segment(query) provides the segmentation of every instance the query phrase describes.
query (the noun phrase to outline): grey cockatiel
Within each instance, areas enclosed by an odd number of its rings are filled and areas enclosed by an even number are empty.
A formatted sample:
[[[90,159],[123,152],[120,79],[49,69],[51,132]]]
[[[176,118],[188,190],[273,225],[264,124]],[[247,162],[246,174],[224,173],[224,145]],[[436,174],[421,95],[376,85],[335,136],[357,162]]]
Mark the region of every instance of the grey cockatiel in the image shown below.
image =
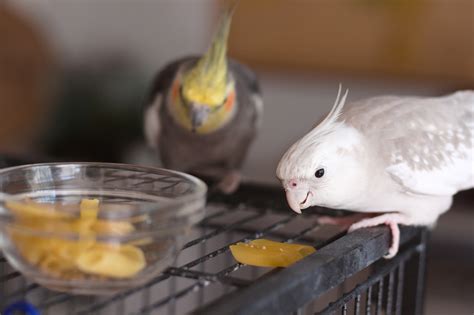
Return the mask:
[[[366,213],[371,213],[349,227],[349,232],[361,228],[385,224],[390,226],[392,233],[392,244],[387,257],[392,257],[398,252],[399,234],[398,224],[433,226],[439,216],[450,208],[453,195],[459,191],[474,187],[473,143],[474,139],[474,91],[463,91],[446,96],[435,98],[385,96],[371,98],[354,103],[347,109],[343,111],[347,93],[341,98],[339,93],[334,107],[325,119],[301,139],[291,146],[283,156],[277,168],[277,175],[286,190],[287,201],[292,209],[297,212],[314,205]]]
[[[220,180],[218,187],[226,193],[231,193],[237,188],[240,180],[239,172],[249,147],[256,135],[263,108],[258,81],[254,73],[247,67],[226,57],[226,48],[233,8],[225,12],[211,46],[203,57],[188,57],[177,60],[164,67],[155,78],[144,116],[146,138],[150,145],[158,149],[163,163],[165,167],[183,171],[210,174]]]

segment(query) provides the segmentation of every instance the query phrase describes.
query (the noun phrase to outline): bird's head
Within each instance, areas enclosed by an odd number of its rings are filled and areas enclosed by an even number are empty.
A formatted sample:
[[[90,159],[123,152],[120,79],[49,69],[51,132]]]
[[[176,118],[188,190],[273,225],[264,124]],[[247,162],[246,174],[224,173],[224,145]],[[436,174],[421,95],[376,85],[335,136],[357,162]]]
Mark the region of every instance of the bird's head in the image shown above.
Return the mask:
[[[352,199],[357,198],[356,194],[360,193],[361,181],[364,177],[366,168],[361,162],[361,158],[365,153],[362,149],[363,139],[359,132],[353,128],[338,120],[348,92],[340,99],[340,89],[334,106],[326,118],[318,125],[289,148],[280,161],[276,172],[285,190],[288,203],[292,210],[298,213],[303,209],[316,205],[334,208],[345,208]]]
[[[184,69],[176,77],[172,85],[171,96],[171,103],[173,107],[174,116],[181,125],[192,132],[201,133],[208,133],[213,131],[224,125],[231,117],[236,105],[236,97],[235,82],[228,70],[226,54],[227,50],[227,41],[229,33],[231,20],[234,7],[227,10],[221,19],[219,27],[207,52],[194,64],[189,67]]]

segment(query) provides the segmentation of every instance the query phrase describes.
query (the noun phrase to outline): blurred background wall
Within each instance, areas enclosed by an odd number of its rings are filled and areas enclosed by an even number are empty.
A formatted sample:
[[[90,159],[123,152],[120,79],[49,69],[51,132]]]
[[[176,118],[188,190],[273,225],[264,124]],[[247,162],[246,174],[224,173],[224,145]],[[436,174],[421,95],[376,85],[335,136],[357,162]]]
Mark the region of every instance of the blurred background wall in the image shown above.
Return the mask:
[[[48,114],[48,110],[51,106],[52,79],[54,75],[55,63],[51,50],[45,39],[43,33],[30,23],[29,18],[20,15],[0,4],[0,152],[28,152],[34,138]]]
[[[246,62],[255,68],[261,77],[266,108],[263,129],[252,149],[244,170],[246,178],[275,183],[274,168],[284,150],[326,112],[333,102],[339,82],[350,90],[349,100],[383,94],[439,95],[456,89],[472,87],[474,70],[472,36],[473,31],[472,12],[473,2],[469,0],[395,1],[350,0],[346,1],[266,0],[252,1],[242,0],[236,13],[230,40],[230,55]],[[219,2],[214,0],[89,0],[77,1],[55,0],[9,0],[3,2],[22,16],[28,18],[54,52],[56,60],[61,66],[55,119],[51,119],[43,148],[46,153],[72,158],[131,161],[152,164],[157,162],[142,151],[139,109],[149,81],[158,69],[174,58],[204,52],[210,39],[219,9]],[[80,128],[91,121],[103,128]],[[85,152],[81,146],[87,144],[90,152]]]
[[[42,156],[66,160],[95,160],[160,165],[153,153],[145,148],[141,128],[141,108],[151,78],[158,69],[176,57],[202,53],[208,45],[219,10],[219,1],[212,0],[4,0],[0,2],[0,153],[20,153],[31,157]],[[332,1],[288,0],[242,0],[236,12],[230,38],[230,55],[248,63],[260,75],[265,104],[264,123],[260,134],[253,146],[244,168],[244,175],[248,180],[276,183],[274,172],[277,163],[283,152],[329,110],[334,100],[339,82],[350,90],[349,101],[382,94],[435,96],[474,86],[474,0],[417,0],[407,1],[361,0]],[[474,309],[472,298],[474,275],[472,268],[474,260],[474,226],[472,192],[456,198],[454,210],[443,216],[432,238],[427,314],[470,314]]]

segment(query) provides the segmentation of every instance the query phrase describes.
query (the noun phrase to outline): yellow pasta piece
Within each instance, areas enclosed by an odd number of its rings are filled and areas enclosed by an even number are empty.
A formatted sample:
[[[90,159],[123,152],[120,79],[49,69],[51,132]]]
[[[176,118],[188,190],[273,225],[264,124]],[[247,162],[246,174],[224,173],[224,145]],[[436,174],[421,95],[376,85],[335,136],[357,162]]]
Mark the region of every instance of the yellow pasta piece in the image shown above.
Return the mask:
[[[80,254],[76,262],[77,267],[82,271],[86,273],[100,275],[115,278],[127,278],[132,277],[142,270],[146,264],[144,255],[142,250],[134,246],[129,245],[117,246],[106,246],[98,244]]]

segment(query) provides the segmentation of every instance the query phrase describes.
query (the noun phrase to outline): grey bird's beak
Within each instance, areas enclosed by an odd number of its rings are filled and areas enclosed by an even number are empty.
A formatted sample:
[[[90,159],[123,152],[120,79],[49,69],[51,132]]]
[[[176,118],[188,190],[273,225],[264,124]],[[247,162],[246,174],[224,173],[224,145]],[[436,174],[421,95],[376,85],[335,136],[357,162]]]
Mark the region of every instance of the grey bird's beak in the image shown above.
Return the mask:
[[[196,129],[203,125],[206,120],[207,120],[209,112],[207,106],[198,104],[191,104],[190,107],[190,116],[192,128],[192,132],[196,132]]]

